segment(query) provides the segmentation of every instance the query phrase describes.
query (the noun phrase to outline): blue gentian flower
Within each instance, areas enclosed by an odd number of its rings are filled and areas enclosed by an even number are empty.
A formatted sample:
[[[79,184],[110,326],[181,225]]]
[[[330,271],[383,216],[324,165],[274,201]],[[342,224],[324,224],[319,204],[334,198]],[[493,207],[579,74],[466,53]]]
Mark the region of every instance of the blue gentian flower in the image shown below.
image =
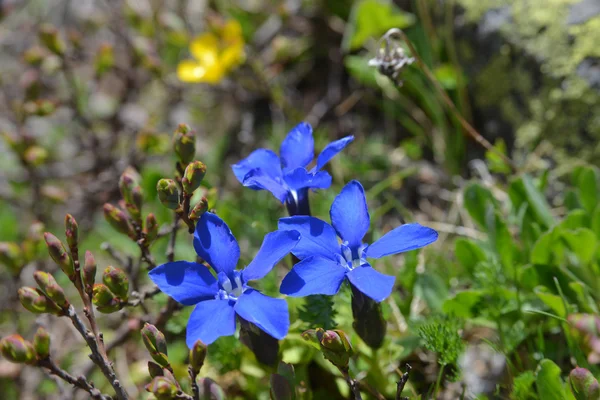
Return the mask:
[[[389,255],[413,250],[427,245],[435,241],[439,234],[434,230],[415,223],[403,225],[392,230],[369,246],[361,241],[369,228],[370,220],[363,186],[357,181],[350,181],[335,199],[329,212],[333,227],[320,219],[308,216],[296,216],[279,219],[279,229],[284,230],[294,229],[301,234],[300,242],[291,252],[301,260],[287,275],[282,282],[280,289],[281,293],[297,297],[317,294],[332,295],[337,293],[345,278],[358,290],[378,303],[390,296],[396,277],[381,274],[371,267],[366,258],[376,259]],[[337,240],[339,235],[341,243]]]
[[[314,160],[314,140],[310,124],[302,122],[291,130],[280,146],[280,157],[273,151],[266,149],[257,149],[246,158],[231,167],[236,177],[242,184],[255,190],[268,190],[282,203],[286,204],[291,215],[310,215],[308,199],[308,189],[325,189],[330,187],[332,178],[326,171],[322,171],[323,166],[353,140],[354,136],[348,136],[328,144],[318,156],[314,167],[307,171],[307,166]]]
[[[240,256],[240,249],[236,240],[226,223],[216,215],[206,212],[199,220],[196,227],[193,244],[197,254],[209,264],[217,274],[217,279],[205,265],[193,262],[183,261],[170,262],[159,266],[148,273],[151,280],[165,293],[184,305],[196,305],[188,320],[186,343],[190,348],[199,339],[206,344],[213,343],[218,337],[233,335],[236,329],[236,315],[253,324],[276,339],[281,339],[286,336],[289,326],[288,306],[285,300],[268,297],[248,285],[249,281],[261,279],[299,242],[299,232],[280,230],[267,234],[254,260],[241,271],[235,269]]]

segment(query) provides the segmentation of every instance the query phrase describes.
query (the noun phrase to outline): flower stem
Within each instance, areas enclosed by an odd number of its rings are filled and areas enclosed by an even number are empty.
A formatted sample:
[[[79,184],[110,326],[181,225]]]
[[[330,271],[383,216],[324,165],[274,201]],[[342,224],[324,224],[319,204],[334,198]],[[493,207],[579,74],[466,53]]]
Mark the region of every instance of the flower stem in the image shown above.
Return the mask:
[[[61,379],[70,384],[89,393],[92,399],[99,400],[108,400],[112,397],[101,393],[98,389],[94,387],[93,383],[89,381],[83,376],[77,378],[60,368],[49,356],[48,358],[38,361],[37,366],[47,369],[50,374],[56,376]]]

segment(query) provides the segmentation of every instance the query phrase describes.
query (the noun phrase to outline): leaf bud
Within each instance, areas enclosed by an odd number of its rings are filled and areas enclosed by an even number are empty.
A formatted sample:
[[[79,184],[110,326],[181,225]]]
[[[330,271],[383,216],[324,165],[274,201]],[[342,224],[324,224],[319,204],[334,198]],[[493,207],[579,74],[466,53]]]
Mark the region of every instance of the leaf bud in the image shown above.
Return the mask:
[[[40,40],[42,44],[52,52],[58,55],[63,55],[66,49],[65,43],[60,37],[57,29],[53,26],[49,24],[43,24],[40,28],[38,35]]]
[[[189,358],[189,363],[191,368],[195,375],[199,373],[204,363],[207,353],[207,347],[201,340],[197,340],[194,344],[190,351]]]
[[[167,367],[169,363],[167,356],[167,343],[164,334],[161,332],[153,325],[147,323],[142,327],[141,333],[144,344],[152,357],[157,363],[163,367]]]
[[[179,390],[174,382],[166,377],[162,376],[158,376],[153,378],[150,384],[146,385],[145,390],[153,394],[158,400],[170,400],[174,399],[177,394]]]
[[[32,66],[39,66],[43,61],[46,56],[47,52],[40,46],[35,46],[29,47],[23,54],[23,60],[28,64]]]
[[[16,243],[12,242],[0,242],[0,262],[8,267],[13,274],[17,274],[22,268],[24,263],[23,257],[23,253],[20,247]]]
[[[119,182],[119,188],[122,196],[126,203],[134,205],[140,209],[141,209],[141,188],[138,182],[138,178],[137,173],[133,168],[127,168],[120,177]],[[139,198],[136,199],[135,191],[138,191],[137,197]]]
[[[225,394],[222,388],[213,380],[211,378],[203,377],[196,380],[199,391],[199,398],[202,400],[225,400],[226,398]]]
[[[65,219],[65,231],[67,243],[70,249],[77,248],[78,244],[78,226],[77,222],[74,217],[70,214],[66,214]]]
[[[341,369],[347,369],[349,360],[353,354],[353,350],[349,340],[344,332],[340,330],[328,330],[326,331],[321,328],[317,328],[316,330],[309,330],[302,333],[302,337],[313,344],[317,343],[325,358]]]
[[[44,359],[48,357],[50,352],[50,336],[48,332],[43,328],[39,327],[33,339],[33,346],[37,355],[37,359]]]
[[[130,238],[135,239],[135,236],[132,225],[131,225],[127,216],[122,210],[106,202],[103,207],[104,214],[105,218],[110,225],[116,230],[121,233],[129,236]]]
[[[206,173],[206,168],[205,164],[199,161],[194,161],[187,166],[184,172],[184,175],[182,179],[182,185],[183,189],[186,194],[190,195],[199,187],[203,180]]]
[[[103,273],[103,282],[116,296],[125,301],[126,301],[128,297],[129,285],[129,280],[126,274],[123,270],[116,268],[112,266],[108,266]]]
[[[55,304],[64,309],[68,307],[69,303],[65,295],[64,291],[58,284],[52,275],[48,273],[40,271],[36,271],[33,275],[35,280],[40,288],[46,295],[49,299],[53,301]]]
[[[74,276],[74,266],[73,261],[62,242],[58,238],[52,234],[48,232],[44,233],[44,238],[50,255],[54,262],[58,264],[62,270],[71,280]]]
[[[160,202],[166,207],[174,210],[179,207],[179,192],[176,184],[174,180],[170,179],[160,179],[157,184],[157,191]]]
[[[571,390],[577,400],[588,400],[593,399],[595,400],[600,399],[600,387],[598,382],[590,371],[584,368],[577,367],[570,372],[569,379]]]
[[[185,124],[180,124],[177,128],[174,133],[174,150],[178,157],[180,161],[184,164],[188,164],[194,159],[196,150],[195,147],[195,133],[191,130],[189,126]]]
[[[146,236],[146,241],[147,245],[148,245],[154,241],[158,235],[158,223],[154,214],[153,213],[149,213],[146,218],[146,223],[145,225],[144,232]]]
[[[189,219],[193,221],[196,221],[201,218],[203,214],[207,211],[208,211],[208,201],[206,197],[202,197],[200,201],[196,204],[190,212],[189,215]]]
[[[32,344],[24,339],[18,334],[14,334],[0,340],[0,352],[5,358],[14,363],[34,364],[36,360],[36,356],[34,348]]]
[[[160,365],[152,361],[148,361],[148,369],[150,377],[154,378],[155,377],[160,376],[164,376],[163,369]]]
[[[21,287],[18,291],[18,296],[20,301],[24,308],[33,313],[39,314],[48,313],[56,315],[62,315],[62,310],[53,302],[44,295],[40,290],[29,287]]]
[[[92,302],[97,308],[99,312],[104,313],[112,313],[118,311],[120,308],[120,302],[114,295],[106,285],[98,283],[93,286]]]
[[[85,251],[85,257],[84,266],[82,272],[82,277],[83,281],[86,286],[86,291],[89,291],[88,287],[92,288],[94,286],[97,266],[95,259],[93,255],[90,251]]]
[[[35,145],[27,148],[27,149],[24,153],[24,159],[27,164],[33,166],[39,166],[45,163],[48,158],[48,151],[44,148],[40,146]],[[54,105],[50,103],[44,101],[36,102],[36,114],[39,116],[45,116],[51,114],[54,110]]]
[[[98,76],[102,76],[114,66],[114,53],[113,46],[109,43],[104,43],[100,45],[100,46],[96,54],[95,65],[96,73]]]

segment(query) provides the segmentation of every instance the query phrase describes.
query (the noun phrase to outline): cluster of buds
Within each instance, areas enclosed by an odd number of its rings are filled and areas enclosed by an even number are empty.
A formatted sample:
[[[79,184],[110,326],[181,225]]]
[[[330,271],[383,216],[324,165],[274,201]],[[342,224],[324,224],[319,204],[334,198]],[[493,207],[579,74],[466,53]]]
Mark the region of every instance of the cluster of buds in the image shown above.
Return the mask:
[[[126,273],[122,270],[109,265],[103,272],[102,279],[103,283],[93,284],[92,295],[92,300],[98,311],[102,313],[112,313],[121,309],[128,299],[129,285],[129,280]],[[97,268],[94,263],[93,269]],[[86,257],[86,265],[88,261]]]
[[[21,303],[28,311],[38,314],[47,313],[55,315],[64,315],[69,306],[69,302],[66,297],[64,291],[51,274],[40,271],[35,271],[33,275],[36,282],[39,288],[27,287],[21,287],[18,291],[18,296]]]
[[[48,160],[48,152],[45,148],[38,144],[37,140],[33,136],[26,134],[21,134],[17,135],[6,132],[2,132],[2,136],[4,140],[11,149],[19,158],[24,165],[35,167],[42,165]],[[41,104],[38,100],[35,104]],[[45,110],[49,109],[45,106],[43,106]],[[23,109],[25,113],[27,110]]]
[[[50,337],[47,331],[41,327],[39,327],[33,339],[33,343],[26,340],[18,334],[14,334],[6,337],[0,340],[0,353],[8,360],[14,363],[34,365],[39,361],[47,359],[50,354]]]
[[[598,382],[591,372],[587,369],[578,367],[572,370],[569,375],[569,381],[572,392],[576,400],[583,400],[600,399],[600,386]]]
[[[25,239],[21,243],[11,242],[0,242],[0,264],[3,264],[10,272],[13,276],[18,276],[25,265],[38,258],[44,247],[43,234],[44,224],[36,222],[30,226],[29,231]]]
[[[200,218],[208,209],[208,200],[203,196],[192,208],[190,205],[191,199],[195,192],[200,186],[206,174],[206,165],[200,161],[193,161],[196,152],[195,143],[195,134],[186,124],[180,124],[174,134],[174,150],[178,158],[177,168],[179,173],[177,180],[169,179],[160,179],[157,184],[157,191],[160,202],[166,207],[175,211],[183,220],[192,224]]]
[[[354,353],[352,346],[346,334],[340,330],[325,330],[321,328],[308,330],[302,333],[302,337],[322,351],[323,356],[338,368],[343,371],[347,371],[349,361]]]
[[[137,172],[133,168],[129,167],[124,171],[119,180],[119,187],[122,197],[119,207],[106,203],[103,207],[105,219],[115,230],[129,237],[146,248],[155,240],[158,234],[158,223],[153,213],[150,213],[146,216],[144,224],[142,214],[143,198],[143,194],[140,183],[141,178]]]

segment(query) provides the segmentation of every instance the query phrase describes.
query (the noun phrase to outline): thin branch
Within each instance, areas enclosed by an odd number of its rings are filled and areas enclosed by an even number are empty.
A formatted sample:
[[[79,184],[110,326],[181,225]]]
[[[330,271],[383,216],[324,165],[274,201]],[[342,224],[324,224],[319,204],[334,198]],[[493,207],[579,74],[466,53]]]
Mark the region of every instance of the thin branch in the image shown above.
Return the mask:
[[[412,368],[408,363],[405,367],[406,371],[402,376],[401,379],[397,383],[396,400],[408,400],[408,398],[406,397],[402,397],[401,395],[407,382],[409,378],[409,374]]]
[[[86,379],[85,376],[75,377],[59,367],[51,358],[46,358],[46,359],[38,361],[37,365],[47,370],[50,374],[55,376],[72,385],[89,393],[92,399],[101,400],[111,400],[113,397],[101,393],[98,389],[94,387],[94,384]]]
[[[340,369],[353,395],[355,400],[362,400],[362,396],[360,392],[360,390],[359,383],[355,380],[351,378],[347,370]]]
[[[74,306],[70,305],[69,306],[65,313],[71,320],[77,330],[86,342],[92,353],[90,357],[93,362],[100,367],[101,370],[115,391],[117,399],[122,400],[127,400],[130,398],[121,383],[117,378],[112,366],[108,359],[102,356],[102,353],[100,352],[99,345],[96,341],[94,335],[89,332],[75,311]],[[99,340],[102,340],[101,335]]]

